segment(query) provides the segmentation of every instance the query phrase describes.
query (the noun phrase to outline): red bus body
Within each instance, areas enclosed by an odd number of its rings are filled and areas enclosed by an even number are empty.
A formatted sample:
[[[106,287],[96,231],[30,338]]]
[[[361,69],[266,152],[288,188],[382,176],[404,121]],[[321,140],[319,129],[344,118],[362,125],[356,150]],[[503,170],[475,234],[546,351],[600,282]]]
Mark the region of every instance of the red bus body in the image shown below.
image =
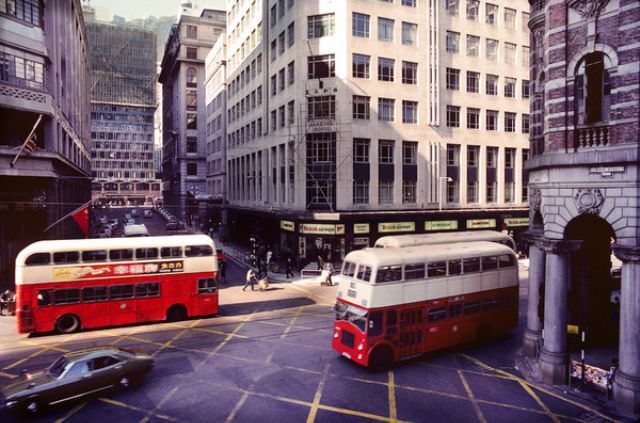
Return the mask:
[[[513,251],[508,247],[488,241],[401,248],[367,249],[350,253],[345,259],[343,273],[338,278],[339,284],[332,346],[335,351],[361,365],[377,367],[381,357],[388,356],[388,364],[427,352],[473,341],[483,337],[511,330],[518,323],[518,285],[517,262]],[[463,263],[469,263],[469,272],[463,273]],[[477,271],[471,264],[479,263]],[[415,277],[407,277],[410,270]]]
[[[79,321],[79,327],[87,329],[163,320],[173,317],[172,311],[182,318],[218,314],[218,292],[216,284],[217,265],[214,242],[206,235],[187,235],[181,236],[45,241],[36,242],[25,248],[16,258],[16,304],[17,328],[19,333],[53,332],[61,316],[75,316]],[[106,257],[98,256],[106,251]],[[72,260],[77,253],[78,260]]]

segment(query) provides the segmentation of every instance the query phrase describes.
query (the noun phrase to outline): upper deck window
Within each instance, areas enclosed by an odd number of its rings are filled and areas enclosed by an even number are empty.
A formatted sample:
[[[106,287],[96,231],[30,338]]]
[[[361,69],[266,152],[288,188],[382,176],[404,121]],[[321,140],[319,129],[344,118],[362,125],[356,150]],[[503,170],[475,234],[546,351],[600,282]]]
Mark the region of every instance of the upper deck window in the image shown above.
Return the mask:
[[[386,266],[378,268],[377,273],[376,282],[381,283],[399,281],[402,279],[402,270],[401,266],[398,265],[394,266]]]
[[[55,264],[77,263],[79,260],[79,251],[67,251],[65,252],[55,252],[53,255],[53,259]]]
[[[362,265],[361,264],[358,268],[357,274],[356,278],[367,282],[370,280],[371,274],[371,267]]]
[[[25,260],[25,264],[28,266],[42,265],[46,265],[50,263],[50,253],[35,253],[31,255]]]
[[[355,273],[356,268],[356,264],[352,262],[347,262],[347,260],[344,264],[343,269],[343,275],[353,277]]]
[[[185,247],[185,255],[188,257],[205,256],[209,256],[213,255],[213,249],[208,245],[193,245]]]

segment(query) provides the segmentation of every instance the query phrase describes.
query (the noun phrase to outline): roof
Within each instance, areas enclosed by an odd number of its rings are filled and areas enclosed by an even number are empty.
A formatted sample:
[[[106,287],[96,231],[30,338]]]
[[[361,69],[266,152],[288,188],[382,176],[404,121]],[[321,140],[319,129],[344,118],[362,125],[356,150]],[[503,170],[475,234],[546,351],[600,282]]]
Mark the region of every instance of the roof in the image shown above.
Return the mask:
[[[479,230],[475,231],[444,232],[425,234],[414,234],[390,236],[385,236],[378,239],[375,244],[376,246],[389,247],[398,247],[403,246],[433,244],[448,242],[475,241],[483,240],[488,241],[502,240],[510,237],[506,234],[497,231],[489,230]]]

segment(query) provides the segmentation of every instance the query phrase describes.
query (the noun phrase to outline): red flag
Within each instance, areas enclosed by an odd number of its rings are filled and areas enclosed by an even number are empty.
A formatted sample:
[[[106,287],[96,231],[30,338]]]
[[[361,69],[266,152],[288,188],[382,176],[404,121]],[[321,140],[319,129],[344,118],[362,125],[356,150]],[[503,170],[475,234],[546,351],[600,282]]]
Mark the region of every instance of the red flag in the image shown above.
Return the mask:
[[[77,223],[79,225],[85,236],[85,238],[88,237],[89,221],[89,209],[88,204],[75,212],[72,216]]]
[[[36,151],[37,147],[37,138],[35,134],[33,134],[33,136],[26,141],[23,148],[28,153],[26,154],[31,154]]]

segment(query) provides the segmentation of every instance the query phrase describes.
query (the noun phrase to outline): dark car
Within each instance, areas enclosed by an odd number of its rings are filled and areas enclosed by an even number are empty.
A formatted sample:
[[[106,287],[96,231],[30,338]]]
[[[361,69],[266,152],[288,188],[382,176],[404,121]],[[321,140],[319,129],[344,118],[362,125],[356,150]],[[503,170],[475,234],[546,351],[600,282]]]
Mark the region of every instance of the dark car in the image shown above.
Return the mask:
[[[144,375],[150,371],[154,364],[153,358],[146,354],[119,348],[106,347],[67,353],[59,358],[46,369],[39,371],[24,373],[16,379],[10,381],[0,388],[0,405],[6,406],[10,410],[25,411],[31,414],[36,414],[45,406],[61,403],[117,387],[126,388],[141,381]]]

